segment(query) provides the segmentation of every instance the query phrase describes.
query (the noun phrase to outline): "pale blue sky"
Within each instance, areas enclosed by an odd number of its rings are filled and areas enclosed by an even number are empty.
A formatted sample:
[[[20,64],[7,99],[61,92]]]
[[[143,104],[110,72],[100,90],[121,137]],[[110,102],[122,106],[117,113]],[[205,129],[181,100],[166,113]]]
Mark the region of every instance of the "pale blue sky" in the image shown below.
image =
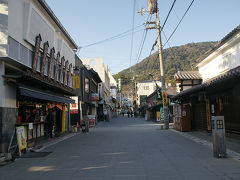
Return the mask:
[[[133,10],[133,0],[50,0],[46,0],[49,5],[69,33],[77,44],[82,47],[111,37],[126,31],[132,28]],[[240,4],[240,0],[195,0],[191,8],[185,17],[178,29],[169,42],[171,46],[177,46],[193,42],[210,41],[218,41],[240,24],[239,22],[240,14],[239,8]],[[112,73],[115,74],[124,69],[130,67],[131,34],[126,37],[81,49],[78,54],[80,58],[102,57],[105,64],[109,66]],[[164,29],[164,32],[168,38],[174,29],[187,8],[192,0],[177,0],[173,10]],[[144,45],[140,61],[149,55],[152,45],[156,38],[156,30],[150,30],[147,35],[145,45]],[[164,21],[173,1],[174,0],[158,0],[161,24]],[[134,34],[134,38],[131,65],[136,63],[137,54],[142,36],[143,30]],[[143,16],[139,14],[135,13],[135,26],[145,23],[147,18],[147,14]],[[136,11],[142,8],[147,9],[147,0],[136,0]],[[163,45],[166,40],[164,36],[162,36]],[[143,28],[142,26],[139,30]]]

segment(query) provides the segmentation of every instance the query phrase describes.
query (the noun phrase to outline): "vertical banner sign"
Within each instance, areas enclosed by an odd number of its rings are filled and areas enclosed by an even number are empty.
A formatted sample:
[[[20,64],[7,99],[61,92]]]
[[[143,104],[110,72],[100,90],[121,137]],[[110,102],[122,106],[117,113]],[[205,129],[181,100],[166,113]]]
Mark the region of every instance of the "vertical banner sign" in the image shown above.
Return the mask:
[[[69,86],[71,82],[72,75],[71,71],[72,73],[71,68],[72,70],[72,62],[69,66],[68,75],[68,80],[67,85]],[[80,86],[80,84],[78,85]],[[79,88],[80,88],[81,87],[79,87]]]
[[[66,85],[67,81],[67,77],[68,67],[69,61],[67,60],[65,64],[64,77],[64,79],[63,84]]]
[[[24,130],[24,126],[18,126],[20,127],[16,127],[17,138],[18,142],[19,149],[22,150],[27,148],[27,142],[26,135]]]
[[[61,66],[60,70],[59,81],[60,83],[63,82],[63,69],[65,60],[64,55],[61,59]]]
[[[55,51],[54,47],[53,47],[50,52],[49,66],[48,71],[48,78],[50,79],[52,75],[53,60],[54,58]]]
[[[159,111],[157,111],[156,114],[157,119],[155,120],[158,122],[160,122],[161,118],[161,112]]]
[[[44,76],[45,71],[45,67],[47,58],[47,56],[49,45],[48,41],[44,43],[43,48],[43,55],[41,67],[41,71],[40,71],[42,76]]]
[[[167,96],[166,91],[164,91],[162,92],[163,100],[163,105],[166,106],[167,106],[168,102],[167,104]]]
[[[118,82],[118,92],[121,92],[121,79],[119,77]]]
[[[75,76],[73,77],[74,81],[73,84],[75,89],[79,89],[80,87],[80,77],[79,76]]]
[[[34,57],[32,66],[32,70],[35,72],[37,69],[38,59],[40,50],[40,46],[42,39],[40,34],[36,37],[35,48]]]
[[[162,100],[161,90],[158,88],[157,87],[156,96],[157,101],[158,100]]]
[[[54,76],[54,80],[57,81],[58,81],[58,77],[59,67],[60,53],[60,52],[57,53],[56,62]]]
[[[72,96],[74,97],[69,97],[75,101],[75,103],[74,104],[70,104],[70,114],[78,114],[78,96]]]

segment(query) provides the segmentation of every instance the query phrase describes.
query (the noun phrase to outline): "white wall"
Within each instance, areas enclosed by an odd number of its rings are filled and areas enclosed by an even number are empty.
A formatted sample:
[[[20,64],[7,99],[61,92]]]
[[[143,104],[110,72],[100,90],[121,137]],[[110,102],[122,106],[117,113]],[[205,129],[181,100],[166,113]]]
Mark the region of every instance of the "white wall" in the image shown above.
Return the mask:
[[[110,102],[110,82],[109,71],[108,66],[104,65],[103,60],[102,58],[85,58],[87,59],[82,59],[83,64],[91,68],[93,68],[93,70],[97,72],[100,77],[102,81],[102,85],[104,90],[104,98],[108,105]]]
[[[0,97],[5,97],[0,99],[0,107],[7,107],[16,108],[16,88],[12,87],[5,83],[4,82],[2,76],[3,75],[5,74],[5,63],[2,61],[0,61]]]
[[[199,68],[200,75],[201,73],[203,80],[203,82],[207,80],[215,77],[223,73],[240,65],[240,33],[236,35],[223,45],[211,54],[200,63],[196,66]]]
[[[151,94],[156,90],[156,86],[154,81],[148,81],[144,82],[138,82],[137,85],[137,91],[138,100],[137,102],[139,106],[140,103],[140,97],[141,95],[145,95],[149,96]],[[162,83],[160,81],[156,81],[159,87],[162,87]],[[147,90],[143,88],[148,86],[150,88]]]
[[[22,44],[29,49],[32,50],[32,45],[35,46],[35,40],[36,36],[40,33],[42,38],[42,42],[41,46],[43,46],[43,43],[47,41],[49,42],[49,52],[52,47],[55,47],[56,52],[60,51],[61,56],[64,56],[66,61],[67,60],[74,65],[75,59],[75,54],[73,50],[73,46],[64,35],[57,26],[54,22],[48,15],[42,7],[37,4],[37,1],[33,0],[9,0],[9,10],[8,27],[9,35],[17,41]]]
[[[0,29],[0,57],[6,57],[7,55],[7,51],[8,43],[7,38],[8,40],[8,1],[6,0],[0,0],[0,26],[1,24]]]

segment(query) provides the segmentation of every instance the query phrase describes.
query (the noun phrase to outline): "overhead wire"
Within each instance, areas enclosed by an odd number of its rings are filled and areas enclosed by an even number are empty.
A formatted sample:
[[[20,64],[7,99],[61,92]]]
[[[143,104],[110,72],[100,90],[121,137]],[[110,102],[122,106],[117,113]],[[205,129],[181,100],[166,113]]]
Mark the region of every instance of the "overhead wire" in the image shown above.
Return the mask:
[[[184,18],[187,13],[191,7],[193,3],[195,0],[192,0],[192,1],[188,7],[184,14],[175,28],[168,39],[167,40],[163,46],[164,47],[168,42],[176,31]]]
[[[176,0],[174,0],[168,13],[167,16],[164,21],[163,25],[160,29],[160,32],[162,32],[162,30],[163,30],[166,23],[170,15],[170,13],[171,13],[176,2]],[[157,43],[157,38],[159,37],[157,37],[154,44],[152,48],[152,50]]]
[[[147,34],[147,30],[145,27],[145,32],[144,30],[142,38],[139,49],[137,56],[137,60],[136,58],[137,64],[139,62],[140,58],[143,48],[143,46],[144,46]],[[149,16],[151,21],[151,16],[149,15],[147,19],[148,22]]]
[[[179,20],[179,22],[175,29],[174,30],[169,38],[167,39],[166,35],[163,30],[164,26],[166,23],[171,11],[173,10],[173,7],[176,1],[177,0],[174,0],[173,4],[172,5],[171,9],[170,9],[166,19],[165,20],[163,26],[161,28],[161,32],[163,32],[163,34],[166,40],[165,44],[163,46],[164,48],[167,43],[169,47],[172,52],[172,49],[169,43],[169,41],[173,35],[176,31],[183,19],[192,5],[194,1],[195,0],[192,0],[192,1],[187,9],[181,19],[180,20],[178,16],[177,16]],[[157,40],[156,40],[154,44],[155,44]],[[153,66],[152,71],[154,67],[155,66]],[[154,63],[156,61],[155,59]]]
[[[132,30],[131,40],[130,55],[130,68],[131,66],[132,56],[133,46],[134,34],[134,30]],[[132,25],[132,29],[134,29],[135,21],[135,12],[136,4],[136,0],[133,0],[133,10]]]
[[[137,52],[136,64],[139,62],[143,48],[143,46],[144,46],[147,34],[147,30],[146,27],[144,33],[143,31],[142,39],[140,44],[138,54]],[[146,23],[150,18],[150,22],[151,20],[152,14],[151,16],[149,15],[148,15]],[[136,71],[134,71],[134,76],[135,78]],[[133,67],[130,67],[130,71],[131,73],[131,68]]]
[[[176,2],[176,0],[174,0],[169,11],[168,12],[168,13],[164,21],[163,25],[160,29],[160,32],[162,32],[169,17],[171,13]],[[157,37],[153,45],[149,54],[149,56],[150,57],[152,52],[154,49],[154,48],[157,44],[158,34]],[[149,60],[150,59],[149,57],[147,64],[146,66],[148,66]],[[156,61],[155,59],[154,63]],[[157,57],[158,59],[158,56]]]
[[[124,32],[116,35],[109,38],[107,38],[103,40],[98,41],[94,43],[89,44],[81,47],[82,48],[84,48],[99,44],[107,42],[113,40],[118,39],[124,37],[128,35],[132,35],[130,34],[134,33],[144,30],[145,29],[143,29],[136,31],[133,30],[135,30],[143,26],[144,26],[144,24],[140,24],[142,25],[139,25]],[[134,32],[133,32],[130,31],[133,31],[135,31]],[[131,32],[131,33],[128,33],[130,32]]]

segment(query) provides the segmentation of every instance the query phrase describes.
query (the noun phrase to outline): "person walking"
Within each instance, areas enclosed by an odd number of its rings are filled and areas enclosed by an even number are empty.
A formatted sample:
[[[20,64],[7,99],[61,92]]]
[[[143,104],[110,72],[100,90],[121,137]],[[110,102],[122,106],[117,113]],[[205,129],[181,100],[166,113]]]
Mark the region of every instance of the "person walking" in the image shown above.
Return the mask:
[[[130,116],[130,111],[128,109],[127,113],[129,119]]]
[[[52,110],[50,109],[48,109],[46,118],[48,126],[48,130],[49,140],[51,140],[53,136],[52,137],[53,126],[54,124],[52,114]]]

